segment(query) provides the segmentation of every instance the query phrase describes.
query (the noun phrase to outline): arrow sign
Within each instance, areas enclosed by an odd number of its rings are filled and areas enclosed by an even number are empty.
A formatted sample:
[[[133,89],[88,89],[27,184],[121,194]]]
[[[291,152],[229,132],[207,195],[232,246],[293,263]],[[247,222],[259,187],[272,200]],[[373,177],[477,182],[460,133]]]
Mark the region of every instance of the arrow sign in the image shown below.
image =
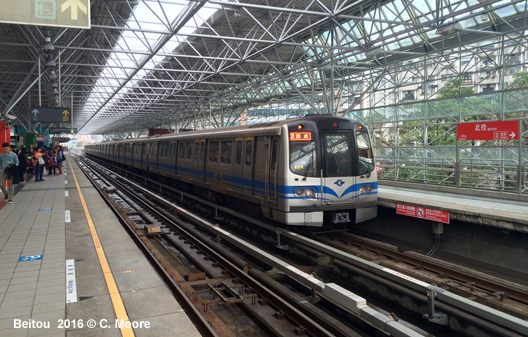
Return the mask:
[[[33,109],[32,112],[34,116],[33,115],[33,120],[36,121],[38,121],[38,118],[39,110],[35,109]]]
[[[65,12],[68,7],[71,7],[71,19],[74,20],[78,20],[78,9],[79,9],[85,14],[87,14],[87,9],[85,5],[79,0],[67,0],[61,7],[61,12]]]
[[[0,23],[5,23],[30,25],[79,28],[90,29],[91,14],[90,0],[25,0],[21,1],[7,0],[0,0]]]
[[[457,140],[508,140],[519,139],[519,135],[515,133],[519,130],[519,120],[509,120],[507,121],[488,121],[465,123],[461,123],[457,124]]]
[[[71,109],[63,107],[31,107],[30,110],[33,115],[32,119],[34,122],[64,123],[71,123]]]

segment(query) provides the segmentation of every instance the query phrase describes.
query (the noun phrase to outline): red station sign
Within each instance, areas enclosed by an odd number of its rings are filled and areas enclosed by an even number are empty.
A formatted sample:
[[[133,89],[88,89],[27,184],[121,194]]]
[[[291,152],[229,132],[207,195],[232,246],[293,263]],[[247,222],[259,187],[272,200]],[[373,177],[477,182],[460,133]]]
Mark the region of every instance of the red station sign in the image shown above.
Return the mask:
[[[401,204],[396,203],[396,213],[399,214],[413,217],[445,223],[449,223],[449,212],[447,211],[437,210],[425,208],[416,206]]]
[[[518,131],[519,131],[519,120],[513,120],[511,121],[483,122],[469,123],[459,123],[457,126],[457,140],[508,140],[519,139]]]

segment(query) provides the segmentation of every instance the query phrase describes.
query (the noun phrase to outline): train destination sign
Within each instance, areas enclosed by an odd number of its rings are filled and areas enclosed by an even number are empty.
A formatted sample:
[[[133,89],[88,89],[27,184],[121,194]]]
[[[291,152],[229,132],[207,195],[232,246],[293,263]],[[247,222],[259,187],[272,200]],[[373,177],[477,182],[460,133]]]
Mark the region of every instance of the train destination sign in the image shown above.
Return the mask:
[[[457,126],[457,140],[510,140],[519,139],[519,120],[512,120],[510,121],[484,122],[468,123],[459,123]]]
[[[71,123],[71,109],[62,107],[30,107],[31,122],[40,122],[63,123]]]
[[[398,204],[397,202],[396,207],[396,213],[399,214],[419,218],[432,221],[445,223],[449,224],[449,212],[447,211],[438,210],[415,206],[403,204]]]
[[[6,23],[64,27],[90,29],[90,0],[26,0],[22,1],[4,0],[0,0],[0,23]]]

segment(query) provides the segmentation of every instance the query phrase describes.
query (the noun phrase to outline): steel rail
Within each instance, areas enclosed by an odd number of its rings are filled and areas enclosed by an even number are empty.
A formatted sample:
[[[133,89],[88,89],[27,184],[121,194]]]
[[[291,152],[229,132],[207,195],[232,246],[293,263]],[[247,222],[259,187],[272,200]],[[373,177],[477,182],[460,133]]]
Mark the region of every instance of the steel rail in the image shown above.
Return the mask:
[[[132,200],[145,207],[153,214],[167,224],[173,226],[175,230],[191,241],[201,250],[227,269],[231,273],[253,289],[258,293],[269,301],[277,309],[283,312],[291,319],[315,336],[334,336],[333,334],[299,310],[278,296],[253,277],[252,277],[245,271],[220,254],[205,241],[198,239],[196,235],[186,228],[184,222],[158,210],[151,202],[142,199],[129,190],[130,188],[121,183],[113,179],[112,183],[119,188],[121,192],[126,193]],[[185,212],[180,209],[177,212],[181,214]],[[135,185],[138,187],[134,182],[127,182]],[[214,227],[214,224],[209,224]]]

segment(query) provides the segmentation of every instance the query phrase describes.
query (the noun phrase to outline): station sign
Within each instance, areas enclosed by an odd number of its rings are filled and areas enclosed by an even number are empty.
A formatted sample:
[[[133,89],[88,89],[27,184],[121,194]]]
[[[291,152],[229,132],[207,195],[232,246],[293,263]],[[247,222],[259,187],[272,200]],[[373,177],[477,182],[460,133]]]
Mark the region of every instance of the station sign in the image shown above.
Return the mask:
[[[519,120],[512,120],[510,121],[482,122],[470,123],[461,123],[457,124],[457,140],[510,140],[519,139]]]
[[[58,142],[63,143],[61,142],[66,142],[70,141],[70,138],[68,137],[53,137],[52,140],[54,142]]]
[[[90,0],[26,0],[22,1],[4,0],[0,0],[0,23],[24,24],[29,25],[52,26],[90,29]]]
[[[62,107],[30,107],[31,122],[52,123],[71,123],[71,109]]]
[[[54,142],[64,143],[70,141],[70,138],[68,137],[53,137],[52,140]]]
[[[430,220],[432,221],[445,223],[449,224],[449,212],[440,210],[431,209],[417,206],[396,203],[396,213],[399,214],[419,218],[426,220]]]

